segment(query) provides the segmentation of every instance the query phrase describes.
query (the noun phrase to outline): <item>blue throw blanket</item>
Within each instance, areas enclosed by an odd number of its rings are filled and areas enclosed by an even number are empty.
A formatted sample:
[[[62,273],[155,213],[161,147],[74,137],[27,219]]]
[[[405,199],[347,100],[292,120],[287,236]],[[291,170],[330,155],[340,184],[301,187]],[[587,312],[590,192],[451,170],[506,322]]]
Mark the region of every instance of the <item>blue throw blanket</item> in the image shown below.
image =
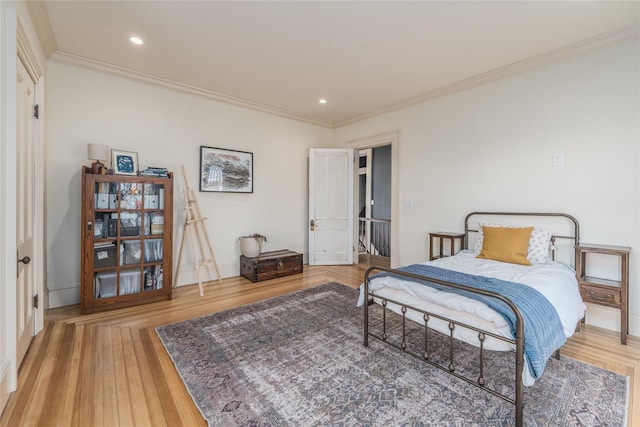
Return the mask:
[[[428,277],[480,289],[495,292],[508,298],[517,306],[523,316],[525,336],[524,347],[525,357],[531,373],[535,379],[540,379],[549,356],[566,342],[566,336],[558,314],[554,307],[540,292],[529,286],[493,278],[468,274],[421,264],[416,264],[398,269],[406,272],[426,276],[426,280],[416,282],[436,289],[459,294],[475,300],[482,301],[504,317],[510,325],[512,336],[515,336],[516,317],[508,306],[500,300],[466,291],[448,287],[428,281]],[[414,280],[384,272],[372,277],[392,276],[405,280]]]

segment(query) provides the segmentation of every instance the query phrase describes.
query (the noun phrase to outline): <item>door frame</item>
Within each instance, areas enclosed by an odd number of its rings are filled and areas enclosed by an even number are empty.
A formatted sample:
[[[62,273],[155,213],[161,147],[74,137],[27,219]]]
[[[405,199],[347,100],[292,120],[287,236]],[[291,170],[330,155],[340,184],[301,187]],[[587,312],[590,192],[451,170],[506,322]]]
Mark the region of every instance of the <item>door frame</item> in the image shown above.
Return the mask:
[[[16,348],[16,308],[17,298],[15,284],[17,271],[16,256],[17,245],[16,238],[16,158],[17,118],[16,114],[17,94],[17,61],[21,60],[36,84],[35,99],[42,105],[44,90],[42,82],[44,71],[39,62],[15,9],[7,7],[2,9],[2,24],[1,42],[2,68],[0,72],[0,120],[2,132],[0,136],[0,166],[2,167],[0,185],[0,242],[0,267],[2,283],[13,285],[0,287],[0,410],[2,409],[10,393],[16,390],[18,385],[17,374],[18,370]],[[34,208],[36,218],[34,226],[34,278],[36,282],[36,290],[42,302],[36,312],[34,335],[44,328],[44,268],[45,264],[44,237],[44,133],[44,120],[40,119],[37,123],[35,131],[35,172],[36,197]]]
[[[0,269],[3,286],[0,286],[0,372],[0,408],[3,409],[10,394],[17,387],[16,346],[16,289],[14,285],[18,267],[13,261],[16,256],[16,211],[15,207],[16,195],[15,179],[16,175],[16,142],[17,68],[17,40],[16,35],[17,19],[15,10],[6,7],[3,11],[2,52],[2,61],[0,97],[2,101],[0,123],[0,155],[2,160],[0,186],[0,241]]]
[[[359,155],[356,160],[356,164],[359,165],[359,161],[362,156],[366,158],[366,165],[364,168],[358,167],[358,172],[357,174],[358,180],[364,173],[365,177],[365,183],[366,187],[365,192],[365,217],[371,217],[371,205],[370,203],[372,195],[372,175],[371,177],[372,167],[371,163],[373,150],[371,148],[366,148],[353,150]],[[360,195],[360,187],[358,182],[356,185],[357,188],[354,192],[354,197]],[[363,156],[362,152],[366,153]],[[359,204],[359,197],[357,200]],[[363,169],[365,170],[363,174]]]
[[[400,256],[398,250],[398,240],[399,226],[398,222],[399,214],[398,210],[399,206],[399,169],[398,165],[399,157],[399,146],[400,130],[394,130],[390,131],[352,140],[346,141],[346,147],[351,148],[357,151],[364,149],[390,145],[391,149],[391,232],[390,244],[391,252],[390,264],[392,268],[399,265]],[[354,168],[354,199],[353,214],[356,224],[359,213],[358,204],[359,197],[358,190],[358,168]],[[354,242],[357,242],[357,237],[358,227],[354,227]],[[358,255],[356,246],[354,256],[354,263],[358,263]]]

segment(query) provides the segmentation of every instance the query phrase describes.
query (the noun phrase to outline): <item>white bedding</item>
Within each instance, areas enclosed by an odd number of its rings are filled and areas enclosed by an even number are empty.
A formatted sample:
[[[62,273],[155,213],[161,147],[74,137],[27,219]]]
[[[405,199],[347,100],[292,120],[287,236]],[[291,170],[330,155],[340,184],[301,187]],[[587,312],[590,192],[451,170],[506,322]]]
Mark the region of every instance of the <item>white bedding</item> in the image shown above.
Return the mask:
[[[423,263],[438,267],[470,274],[490,277],[531,286],[545,296],[558,312],[566,337],[572,336],[579,321],[583,318],[586,307],[581,299],[574,270],[565,264],[556,262],[526,266],[476,258],[472,251],[461,251],[457,255]],[[370,290],[381,296],[468,324],[504,337],[511,337],[509,326],[502,316],[483,303],[460,295],[441,291],[409,281],[387,276],[380,278],[375,278],[370,281]],[[473,345],[479,345],[477,332],[457,326],[454,331],[455,338]],[[489,337],[485,340],[484,347],[490,350],[511,350],[513,346],[500,340]],[[448,335],[448,322],[433,318],[429,322],[430,327]],[[408,309],[407,317],[424,325],[422,314]],[[530,386],[535,382],[528,369],[523,369],[523,378],[525,385]],[[361,286],[358,307],[364,303],[364,286]],[[389,304],[388,308],[398,312],[400,307]]]

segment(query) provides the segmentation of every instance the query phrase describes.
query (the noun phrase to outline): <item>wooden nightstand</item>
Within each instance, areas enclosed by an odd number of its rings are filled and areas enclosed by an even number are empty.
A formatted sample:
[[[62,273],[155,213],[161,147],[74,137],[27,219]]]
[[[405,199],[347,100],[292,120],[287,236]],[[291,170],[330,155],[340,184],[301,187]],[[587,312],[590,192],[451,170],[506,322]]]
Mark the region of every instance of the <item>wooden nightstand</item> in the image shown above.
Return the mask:
[[[451,256],[455,254],[455,244],[456,240],[460,240],[460,249],[462,249],[463,241],[464,237],[464,233],[438,232],[429,233],[429,248],[430,260],[433,260],[448,256]],[[434,254],[434,243],[436,239],[439,240],[439,250],[438,254]],[[449,241],[449,253],[448,255],[444,253],[444,242],[445,240]]]
[[[584,302],[620,309],[621,313],[621,343],[626,346],[626,339],[628,332],[628,297],[629,275],[629,259],[630,247],[594,244],[583,243],[576,247],[576,275],[580,288],[580,292]],[[586,274],[587,254],[600,254],[616,256],[620,257],[620,280],[612,280],[587,276]]]

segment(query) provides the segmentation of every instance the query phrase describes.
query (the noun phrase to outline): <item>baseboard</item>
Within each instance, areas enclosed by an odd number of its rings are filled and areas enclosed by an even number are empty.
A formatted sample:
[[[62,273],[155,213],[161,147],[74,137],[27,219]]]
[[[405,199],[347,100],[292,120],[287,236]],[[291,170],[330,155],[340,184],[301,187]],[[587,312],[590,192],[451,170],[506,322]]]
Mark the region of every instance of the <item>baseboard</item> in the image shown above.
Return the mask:
[[[178,278],[179,280],[177,286],[183,286],[198,283],[198,277],[192,265],[185,265],[181,267]],[[236,277],[240,275],[239,270],[239,265],[235,263],[231,264],[219,265],[220,274],[223,279],[229,277]],[[209,281],[217,281],[218,279],[215,267],[211,267],[206,269],[200,269],[200,274],[201,280],[208,282]],[[174,281],[175,279],[175,271],[174,273]]]
[[[11,381],[9,369],[11,364],[8,360],[4,360],[0,365],[0,415],[2,414],[11,394],[14,390],[11,389]]]
[[[636,337],[640,337],[640,315],[636,314],[629,314],[629,335],[632,335]]]
[[[592,325],[617,332],[620,332],[621,326],[620,310],[593,304],[586,303],[587,307],[586,324]],[[629,314],[629,335],[640,336],[640,315]]]
[[[65,288],[57,289],[49,289],[48,294],[48,308],[54,308],[78,304],[80,303],[80,286],[76,285]]]

